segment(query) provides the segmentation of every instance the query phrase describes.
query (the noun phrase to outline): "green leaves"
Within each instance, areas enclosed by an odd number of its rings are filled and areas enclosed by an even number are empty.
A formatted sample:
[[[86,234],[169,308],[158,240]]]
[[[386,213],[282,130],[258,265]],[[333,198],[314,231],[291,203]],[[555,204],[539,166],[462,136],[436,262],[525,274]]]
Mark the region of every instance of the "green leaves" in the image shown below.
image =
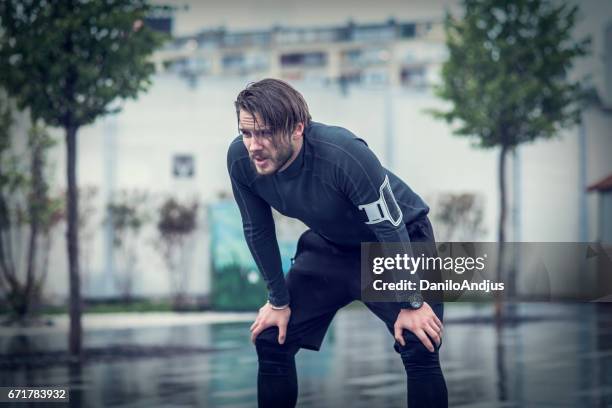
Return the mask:
[[[51,126],[66,127],[77,127],[91,123],[99,116],[110,113],[109,107],[115,99],[134,98],[149,86],[154,67],[147,57],[163,42],[163,37],[143,24],[143,20],[154,8],[141,0],[117,0],[80,1],[75,0],[58,2],[25,1],[0,3],[0,18],[3,30],[0,40],[0,82],[17,101],[20,108],[30,107],[34,119],[42,119]]]
[[[143,226],[150,221],[151,217],[145,205],[148,201],[148,197],[147,192],[122,190],[114,201],[107,204],[107,214],[105,222],[109,222],[112,224],[113,236],[113,242],[115,247],[121,248],[128,234],[138,235]]]
[[[445,24],[449,59],[442,67],[443,84],[436,89],[437,95],[453,104],[449,111],[432,111],[434,115],[449,122],[459,122],[454,134],[476,138],[479,147],[488,148],[500,145],[511,147],[540,138],[553,137],[561,127],[570,126],[579,121],[581,106],[589,92],[581,81],[572,82],[567,76],[574,60],[588,53],[589,39],[573,41],[572,32],[578,13],[578,8],[541,0],[518,0],[511,2],[496,0],[465,0],[465,16],[460,20],[448,15]]]

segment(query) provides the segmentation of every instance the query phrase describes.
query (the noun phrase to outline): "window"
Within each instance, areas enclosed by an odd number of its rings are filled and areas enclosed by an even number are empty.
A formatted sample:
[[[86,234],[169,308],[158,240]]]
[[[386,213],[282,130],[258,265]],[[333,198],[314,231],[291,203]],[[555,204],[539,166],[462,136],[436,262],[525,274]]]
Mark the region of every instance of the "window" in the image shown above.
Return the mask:
[[[400,28],[400,36],[403,38],[410,38],[415,37],[416,31],[416,27],[414,23],[410,23],[406,24],[402,24]]]
[[[325,53],[321,52],[309,52],[307,53],[293,53],[285,54],[281,55],[281,65],[287,67],[296,66],[319,67],[324,66],[327,62],[327,57]]]
[[[245,64],[245,59],[243,55],[241,54],[230,54],[223,56],[223,57],[222,61],[224,69],[240,69],[244,68]]]

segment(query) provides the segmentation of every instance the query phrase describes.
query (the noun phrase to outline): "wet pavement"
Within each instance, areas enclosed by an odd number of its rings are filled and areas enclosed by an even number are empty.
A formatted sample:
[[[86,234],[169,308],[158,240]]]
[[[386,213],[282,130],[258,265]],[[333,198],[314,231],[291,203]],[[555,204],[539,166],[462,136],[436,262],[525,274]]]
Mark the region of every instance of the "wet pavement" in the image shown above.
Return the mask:
[[[450,405],[454,407],[612,407],[612,305],[578,304],[527,304],[516,305],[512,316],[500,327],[491,319],[491,305],[465,304],[447,304],[445,312],[445,339],[440,353],[448,388]],[[27,352],[49,353],[65,351],[65,335],[60,332],[30,333],[26,335],[0,335],[0,352],[4,357],[0,374],[2,386],[70,385],[72,406],[115,407],[197,406],[206,407],[256,407],[256,355],[248,337],[249,322],[207,323],[192,321],[183,325],[155,327],[153,322],[133,328],[98,328],[85,334],[85,347],[89,350],[149,350],[148,357],[138,353],[95,359],[81,366],[51,363],[44,367],[17,362],[7,365],[6,356]],[[320,352],[301,350],[297,356],[300,407],[405,407],[405,372],[399,356],[392,349],[393,340],[382,323],[363,307],[342,309],[337,315]]]

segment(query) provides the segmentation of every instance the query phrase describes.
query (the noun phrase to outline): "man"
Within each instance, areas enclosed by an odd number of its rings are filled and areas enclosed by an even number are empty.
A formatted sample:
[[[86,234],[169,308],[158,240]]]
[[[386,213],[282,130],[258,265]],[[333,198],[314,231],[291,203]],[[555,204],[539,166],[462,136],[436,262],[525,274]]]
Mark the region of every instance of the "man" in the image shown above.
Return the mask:
[[[387,242],[434,241],[431,225],[427,217],[429,208],[403,181],[383,167],[364,141],[343,128],[313,122],[303,96],[284,81],[267,79],[251,84],[239,94],[235,103],[239,133],[229,147],[227,164],[235,198],[240,209],[246,241],[269,290],[268,302],[263,306],[251,328],[251,337],[258,353],[258,402],[260,407],[294,407],[297,400],[297,378],[294,356],[301,347],[318,351],[332,318],[340,308],[360,298],[360,242]],[[413,407],[447,407],[447,391],[438,356],[442,333],[443,303],[429,305],[416,291],[403,302],[364,302],[373,313],[385,322],[395,339],[394,346],[405,366],[408,382],[408,406]],[[271,207],[287,216],[299,219],[310,228],[300,237],[295,258],[286,280],[283,274]]]

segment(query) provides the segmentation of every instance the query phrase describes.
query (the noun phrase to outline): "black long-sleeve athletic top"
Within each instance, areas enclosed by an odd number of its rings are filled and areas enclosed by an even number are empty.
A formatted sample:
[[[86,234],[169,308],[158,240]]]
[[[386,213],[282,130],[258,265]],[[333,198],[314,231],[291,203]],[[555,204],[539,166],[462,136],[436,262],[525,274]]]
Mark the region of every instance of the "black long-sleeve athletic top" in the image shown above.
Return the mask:
[[[240,136],[233,140],[228,149],[227,164],[234,194],[242,217],[244,234],[249,248],[260,271],[267,284],[270,303],[278,306],[290,303],[289,294],[285,284],[271,207],[287,216],[299,219],[310,228],[331,242],[346,246],[359,246],[361,242],[411,242],[405,225],[428,213],[429,208],[419,196],[405,183],[391,172],[383,167],[366,142],[344,128],[312,122],[304,131],[304,143],[296,159],[284,170],[268,176],[259,176],[251,166],[248,152]]]

